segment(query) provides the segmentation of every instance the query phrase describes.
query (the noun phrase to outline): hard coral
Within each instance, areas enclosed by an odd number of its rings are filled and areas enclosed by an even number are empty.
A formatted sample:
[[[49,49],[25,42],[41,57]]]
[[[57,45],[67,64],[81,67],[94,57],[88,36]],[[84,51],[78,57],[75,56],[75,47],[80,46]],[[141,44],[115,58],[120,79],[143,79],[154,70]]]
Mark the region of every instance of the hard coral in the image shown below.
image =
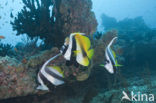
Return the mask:
[[[32,73],[27,71],[26,71],[24,67],[17,61],[9,57],[4,57],[0,59],[0,61],[5,60],[5,62],[1,62],[0,71],[0,85],[1,83],[0,88],[1,93],[0,95],[0,99],[8,98],[10,97],[21,96],[25,95],[29,93],[34,93],[35,91],[35,89],[34,89],[36,85],[34,81],[36,79],[32,77],[34,76],[29,74]]]

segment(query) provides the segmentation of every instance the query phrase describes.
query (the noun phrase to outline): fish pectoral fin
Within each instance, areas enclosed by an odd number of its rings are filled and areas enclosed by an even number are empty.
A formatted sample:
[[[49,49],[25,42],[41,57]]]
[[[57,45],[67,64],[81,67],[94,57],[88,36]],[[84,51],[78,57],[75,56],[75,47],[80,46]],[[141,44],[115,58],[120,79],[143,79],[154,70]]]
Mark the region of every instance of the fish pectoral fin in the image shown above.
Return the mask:
[[[100,64],[99,66],[104,67],[105,65],[104,64]]]
[[[124,65],[117,64],[113,66],[120,67]]]
[[[117,60],[115,60],[115,65],[113,66],[119,67],[124,66],[119,64],[118,64]]]
[[[87,53],[88,58],[91,59],[92,59],[92,58],[94,54],[94,49],[90,49]]]
[[[76,56],[80,53],[82,52],[79,50],[74,50],[76,51],[72,51],[74,52],[74,56]]]

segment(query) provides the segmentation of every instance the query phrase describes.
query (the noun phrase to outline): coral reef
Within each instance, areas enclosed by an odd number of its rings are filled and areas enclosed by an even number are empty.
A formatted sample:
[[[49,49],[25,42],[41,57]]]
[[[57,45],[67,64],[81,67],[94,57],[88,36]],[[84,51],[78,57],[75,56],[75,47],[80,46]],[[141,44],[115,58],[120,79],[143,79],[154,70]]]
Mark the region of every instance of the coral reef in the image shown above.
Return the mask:
[[[18,43],[12,50],[13,55],[12,58],[4,55],[4,57],[0,57],[0,70],[1,76],[0,81],[2,85],[0,87],[1,94],[0,95],[0,99],[9,98],[11,97],[22,96],[36,93],[36,88],[37,84],[36,79],[37,73],[45,61],[52,57],[58,53],[59,53],[59,49],[55,47],[59,47],[63,45],[65,37],[69,35],[70,33],[75,32],[83,32],[92,37],[94,32],[96,31],[97,23],[94,13],[91,11],[92,7],[92,3],[91,0],[79,0],[81,1],[73,0],[40,0],[42,1],[36,0],[22,0],[24,6],[12,23],[13,30],[17,31],[17,35],[22,35],[26,34],[30,39],[29,43],[26,39],[25,43]],[[55,65],[59,66],[64,70],[65,76],[70,84],[75,83],[75,81],[83,81],[87,79],[90,75],[93,64],[88,68],[84,69],[73,66],[68,67],[65,65],[65,61],[62,55],[48,65]],[[37,46],[37,40],[40,39],[44,41],[43,45]],[[41,51],[43,46],[49,50]],[[4,54],[8,51],[3,51]],[[52,49],[48,48],[54,47]]]
[[[37,84],[36,79],[37,73],[45,61],[59,53],[59,49],[54,47],[50,50],[41,51],[34,55],[32,55],[26,60],[28,61],[23,63],[21,60],[16,60],[15,58],[5,57],[1,57],[0,61],[1,79],[1,84],[0,89],[1,93],[0,98],[2,99],[11,97],[22,96],[30,94],[35,94],[39,92],[36,89]],[[60,66],[63,70],[65,74],[65,78],[68,80],[67,85],[71,85],[73,88],[74,86],[75,85],[71,83],[75,83],[76,81],[80,81],[82,82],[88,79],[88,78],[92,72],[95,66],[98,65],[97,60],[100,64],[101,63],[104,61],[104,53],[105,47],[109,42],[116,34],[116,32],[115,31],[112,31],[108,32],[101,37],[101,40],[95,42],[100,45],[96,45],[94,49],[98,52],[94,54],[94,56],[92,61],[92,65],[91,65],[87,68],[84,71],[84,68],[77,68],[74,66],[67,67],[65,59],[61,56],[52,61],[49,65],[53,66],[54,65]],[[103,58],[99,58],[100,55]],[[103,51],[102,53],[97,53],[99,52],[100,52]],[[79,88],[81,87],[76,87]],[[83,100],[86,101],[88,100]]]
[[[26,96],[13,98],[5,100],[0,100],[0,102],[5,103],[10,103],[14,102],[18,103],[25,102],[30,103],[28,102],[35,103],[47,103],[51,102],[55,103],[129,103],[129,101],[125,100],[123,102],[121,101],[122,95],[123,97],[122,91],[126,91],[124,92],[129,93],[132,91],[138,93],[136,92],[141,91],[141,93],[148,93],[156,94],[156,88],[155,90],[156,85],[155,78],[156,80],[156,76],[154,75],[148,75],[148,77],[144,76],[146,77],[141,78],[137,76],[135,76],[128,78],[122,78],[123,80],[120,79],[120,82],[118,82],[117,86],[119,87],[115,88],[114,87],[108,90],[107,87],[103,88],[97,88],[93,81],[93,79],[87,81],[87,83],[85,80],[85,83],[78,83],[72,84],[72,87],[66,87],[61,89],[54,92],[54,91],[50,93],[42,94],[28,95]],[[147,70],[150,70],[147,67],[143,73],[142,73],[143,75],[146,74]],[[122,82],[126,82],[130,85],[124,86]],[[154,81],[152,82],[144,82],[148,80],[149,81]],[[73,92],[70,94],[69,92],[73,91],[74,88],[74,92]],[[105,85],[103,83],[99,85]],[[98,76],[96,75],[97,78],[99,75],[98,73]],[[99,82],[98,80],[96,83]],[[103,74],[102,72],[101,74]],[[81,93],[80,91],[81,89]],[[94,77],[95,79],[95,76]],[[90,86],[91,85],[93,86]]]
[[[89,35],[92,35],[96,30],[97,22],[94,14],[91,10],[92,8],[92,4],[91,0],[82,0],[78,1],[74,0],[41,0],[41,4],[38,0],[22,0],[24,4],[24,6],[22,10],[18,14],[18,15],[12,23],[13,29],[17,31],[17,35],[21,35],[26,34],[32,39],[35,37],[38,37],[44,41],[46,45],[45,46],[49,47],[55,46],[60,47],[63,43],[66,36],[73,32],[83,32]],[[36,1],[37,5],[34,5]]]
[[[29,93],[33,93],[35,89],[34,89],[36,85],[34,75],[36,74],[30,74],[32,73],[30,72],[34,70],[31,70],[30,71],[25,68],[15,59],[11,58],[7,56],[5,57],[0,57],[0,85],[1,83],[0,90],[0,99],[9,98],[9,97],[22,96],[27,95]]]

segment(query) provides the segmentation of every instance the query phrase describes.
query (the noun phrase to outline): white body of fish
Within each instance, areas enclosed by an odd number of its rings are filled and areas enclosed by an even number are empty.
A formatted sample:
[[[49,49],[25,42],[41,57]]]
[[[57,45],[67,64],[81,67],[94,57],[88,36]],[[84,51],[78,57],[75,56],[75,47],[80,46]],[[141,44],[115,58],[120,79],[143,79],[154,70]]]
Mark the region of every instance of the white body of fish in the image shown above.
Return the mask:
[[[115,65],[115,59],[111,51],[111,48],[110,48],[113,43],[116,38],[117,40],[117,37],[114,37],[110,42],[106,48],[105,50],[105,54],[106,58],[109,62],[104,65],[106,66],[103,66],[107,69],[106,70],[112,74],[114,73],[113,64],[111,60],[112,59]],[[110,55],[109,56],[109,54],[110,54]]]
[[[64,84],[64,81],[60,80],[59,80],[46,72],[45,69],[49,62],[53,60],[57,57],[61,55],[62,54],[59,54],[51,58],[47,61],[45,62],[40,71],[41,71],[42,75],[51,83],[56,86],[63,84]],[[38,75],[38,81],[41,85],[38,86],[37,89],[42,90],[49,90],[49,88],[45,85],[43,80],[40,78],[39,73]],[[57,70],[50,68],[52,69],[48,69],[50,70],[54,73],[61,77],[63,77]]]

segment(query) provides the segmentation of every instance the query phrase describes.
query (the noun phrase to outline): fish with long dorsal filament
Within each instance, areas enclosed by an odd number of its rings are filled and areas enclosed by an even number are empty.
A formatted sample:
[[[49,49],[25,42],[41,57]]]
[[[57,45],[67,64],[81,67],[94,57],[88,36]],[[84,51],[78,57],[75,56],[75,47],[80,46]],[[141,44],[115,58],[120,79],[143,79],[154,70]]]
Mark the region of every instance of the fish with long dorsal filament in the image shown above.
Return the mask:
[[[70,36],[65,39],[65,42],[60,51],[60,53],[46,61],[42,67],[38,74],[38,81],[40,84],[37,88],[37,89],[42,90],[49,90],[49,84],[52,88],[52,86],[58,86],[64,84],[66,80],[65,80],[64,76],[64,72],[62,70],[59,66],[47,66],[49,62],[53,60],[58,57],[58,56],[63,55],[67,62],[72,64],[73,62],[75,66],[76,62],[78,65],[87,66],[90,64],[90,61],[94,53],[94,51],[95,50],[91,49],[91,44],[89,38],[83,33],[71,33]]]
[[[52,87],[64,84],[65,83],[64,80],[65,82],[63,70],[58,66],[47,66],[49,62],[53,60],[62,54],[60,53],[55,56],[46,61],[42,67],[38,74],[38,81],[40,85],[36,88],[39,90],[49,90],[50,87]]]
[[[91,47],[91,43],[88,37],[83,33],[74,33],[70,34],[70,35],[68,39],[69,41],[67,42],[69,42],[67,46],[66,45],[66,49],[63,49],[66,51],[63,51],[64,58],[67,60],[67,64],[69,64],[69,65],[73,63],[73,61],[77,63],[79,64],[77,65],[88,66],[89,66],[90,62],[90,60],[91,60],[94,53],[94,51]]]
[[[114,37],[110,42],[106,48],[105,51],[106,63],[104,64],[99,65],[105,68],[106,68],[107,71],[112,74],[114,73],[114,67],[116,67],[116,68],[121,66],[123,65],[118,64],[116,53],[111,49],[111,45],[112,45],[115,39],[117,39],[117,37]]]

